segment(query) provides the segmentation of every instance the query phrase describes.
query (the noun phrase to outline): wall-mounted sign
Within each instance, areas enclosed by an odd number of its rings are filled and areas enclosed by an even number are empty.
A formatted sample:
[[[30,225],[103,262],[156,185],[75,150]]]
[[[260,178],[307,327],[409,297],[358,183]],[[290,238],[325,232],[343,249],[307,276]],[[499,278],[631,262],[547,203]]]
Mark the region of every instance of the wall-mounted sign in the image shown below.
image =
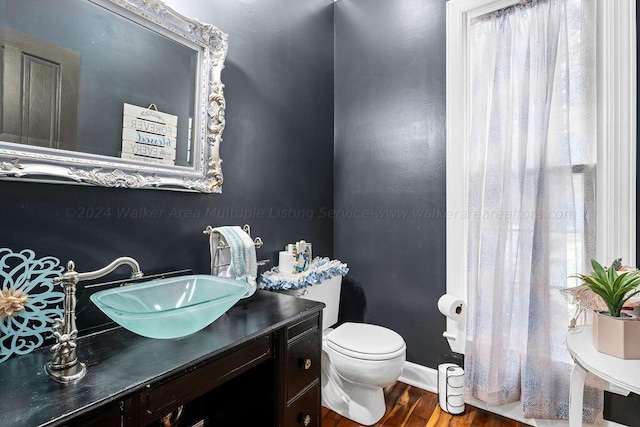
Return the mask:
[[[123,125],[121,158],[132,159],[152,163],[175,164],[176,150],[177,116],[160,112],[152,108],[140,107],[125,103],[123,110]]]

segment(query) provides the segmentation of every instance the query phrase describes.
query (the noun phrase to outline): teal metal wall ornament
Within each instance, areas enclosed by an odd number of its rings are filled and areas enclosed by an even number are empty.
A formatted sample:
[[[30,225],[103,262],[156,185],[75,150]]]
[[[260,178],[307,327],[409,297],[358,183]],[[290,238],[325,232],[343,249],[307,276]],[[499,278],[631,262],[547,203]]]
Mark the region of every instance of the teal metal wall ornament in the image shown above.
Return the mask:
[[[27,248],[17,253],[7,248],[0,248],[0,364],[13,355],[24,355],[43,345],[45,339],[53,336],[52,327],[56,318],[62,317],[64,294],[61,287],[54,284],[53,279],[62,274],[63,268],[60,264],[60,260],[54,257],[48,256],[41,258],[36,258],[35,252]]]

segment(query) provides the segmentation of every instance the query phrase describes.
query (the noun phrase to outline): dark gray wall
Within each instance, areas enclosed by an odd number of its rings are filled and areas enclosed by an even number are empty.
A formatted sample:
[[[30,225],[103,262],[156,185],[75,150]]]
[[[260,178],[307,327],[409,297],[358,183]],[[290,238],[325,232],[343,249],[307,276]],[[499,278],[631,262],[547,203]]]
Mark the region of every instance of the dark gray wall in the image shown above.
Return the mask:
[[[222,195],[208,195],[169,191],[137,190],[0,181],[0,245],[16,250],[31,248],[40,256],[51,255],[63,260],[74,259],[79,272],[102,267],[117,256],[128,255],[138,258],[144,271],[150,273],[188,267],[201,274],[209,270],[208,241],[202,231],[206,226],[251,224],[254,234],[263,237],[266,246],[258,251],[258,257],[277,261],[277,252],[288,242],[304,239],[314,243],[314,254],[333,256],[332,220],[309,214],[333,207],[333,22],[332,3],[327,0],[264,0],[257,2],[179,0],[176,4],[180,12],[214,24],[229,34],[229,54],[222,74],[227,102],[226,127],[221,148],[225,181]],[[155,211],[165,211],[159,220],[148,216]],[[128,275],[124,268],[110,277],[116,278]]]
[[[343,313],[343,320],[355,319],[390,327],[402,335],[407,342],[407,360],[435,368],[439,355],[451,351],[441,334],[445,328],[445,318],[437,311],[437,301],[445,289],[445,0],[341,0],[335,4],[335,199],[336,217],[334,221],[335,256],[349,263],[350,271],[343,303],[359,309]]]

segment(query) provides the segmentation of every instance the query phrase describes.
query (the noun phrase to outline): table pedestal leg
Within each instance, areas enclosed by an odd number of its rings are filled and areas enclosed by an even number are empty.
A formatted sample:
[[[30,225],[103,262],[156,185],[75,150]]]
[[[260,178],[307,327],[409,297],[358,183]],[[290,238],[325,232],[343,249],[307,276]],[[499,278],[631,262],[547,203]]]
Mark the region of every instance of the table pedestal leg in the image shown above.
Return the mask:
[[[584,389],[587,372],[580,364],[575,363],[571,373],[570,386],[569,418],[569,427],[582,427],[583,409],[583,401]]]

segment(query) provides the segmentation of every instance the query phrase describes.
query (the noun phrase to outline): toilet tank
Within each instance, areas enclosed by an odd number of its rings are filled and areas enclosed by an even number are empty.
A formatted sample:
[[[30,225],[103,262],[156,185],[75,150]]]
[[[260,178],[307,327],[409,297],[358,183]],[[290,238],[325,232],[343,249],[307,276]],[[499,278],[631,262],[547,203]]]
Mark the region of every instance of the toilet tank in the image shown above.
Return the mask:
[[[322,302],[326,305],[323,311],[323,330],[337,323],[341,288],[342,276],[338,275],[325,280],[317,284],[301,289],[293,289],[282,292],[284,293],[306,299]]]

